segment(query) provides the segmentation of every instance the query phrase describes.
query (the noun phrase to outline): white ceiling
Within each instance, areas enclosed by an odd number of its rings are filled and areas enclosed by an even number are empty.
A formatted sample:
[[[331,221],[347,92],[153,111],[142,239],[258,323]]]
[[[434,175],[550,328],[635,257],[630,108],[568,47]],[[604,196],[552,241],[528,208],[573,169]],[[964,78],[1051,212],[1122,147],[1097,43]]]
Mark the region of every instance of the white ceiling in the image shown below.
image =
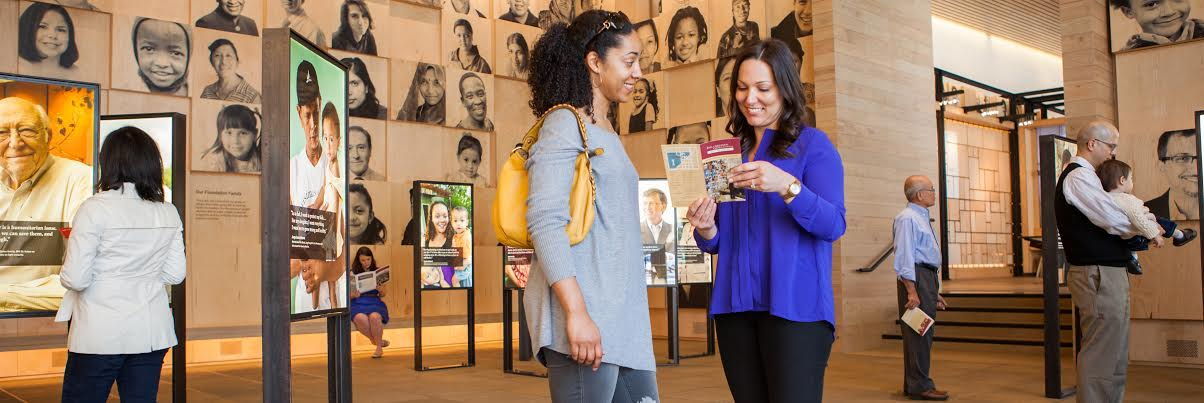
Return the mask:
[[[933,15],[948,20],[1006,39],[1061,57],[1061,42],[1059,8],[1058,0],[931,0]]]

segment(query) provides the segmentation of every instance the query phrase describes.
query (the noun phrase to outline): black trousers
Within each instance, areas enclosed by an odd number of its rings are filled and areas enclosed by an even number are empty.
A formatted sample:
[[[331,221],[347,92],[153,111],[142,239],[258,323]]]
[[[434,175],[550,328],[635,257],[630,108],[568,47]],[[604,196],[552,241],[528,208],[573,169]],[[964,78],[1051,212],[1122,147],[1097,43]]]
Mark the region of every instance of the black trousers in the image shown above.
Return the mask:
[[[767,312],[742,312],[715,315],[718,342],[722,364],[732,396],[737,403],[754,402],[822,402],[824,376],[834,338],[834,330],[828,322],[796,322],[771,315]]]
[[[167,348],[142,354],[84,354],[69,352],[64,374],[62,401],[87,403],[107,401],[112,387],[116,381],[121,402],[157,402],[160,374]]]
[[[935,389],[935,384],[930,376],[931,354],[936,328],[932,326],[922,337],[907,325],[901,323],[901,333],[903,338],[904,368],[904,394],[915,395]],[[915,282],[916,292],[921,302],[918,308],[935,320],[937,316],[937,300],[939,286],[936,269],[917,266],[915,268]],[[907,301],[907,290],[902,280],[897,280],[898,307],[900,318],[904,312]]]

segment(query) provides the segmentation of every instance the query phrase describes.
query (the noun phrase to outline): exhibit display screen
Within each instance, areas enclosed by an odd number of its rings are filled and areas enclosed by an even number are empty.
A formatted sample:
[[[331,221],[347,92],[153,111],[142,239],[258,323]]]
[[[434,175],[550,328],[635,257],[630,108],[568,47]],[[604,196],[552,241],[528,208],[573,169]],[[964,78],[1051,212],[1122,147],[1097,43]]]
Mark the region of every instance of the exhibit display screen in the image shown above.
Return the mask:
[[[646,283],[650,286],[665,286],[677,284],[677,269],[676,246],[678,237],[676,211],[669,196],[669,187],[667,179],[641,179],[638,186],[640,203],[639,212],[644,267],[646,275]]]
[[[473,284],[473,186],[469,184],[440,182],[415,181],[420,203],[416,204],[414,214],[420,224],[419,241],[415,248],[417,275],[422,290],[439,289],[471,288]]]
[[[521,289],[525,288],[530,274],[531,265],[534,258],[534,249],[514,248],[503,246],[503,284],[505,289]]]
[[[80,204],[93,193],[94,173],[93,164],[99,116],[97,107],[99,88],[93,84],[56,81],[15,75],[0,74],[0,171],[3,182],[0,192],[0,316],[48,316],[58,309],[64,291],[58,277],[63,262],[69,226]]]
[[[290,122],[289,136],[290,262],[291,311],[294,319],[347,308],[347,274],[348,262],[346,182],[346,96],[347,74],[345,67],[332,57],[300,39],[294,34],[290,39],[289,88]]]
[[[143,117],[117,118],[103,117],[100,123],[100,136],[97,144],[102,147],[108,135],[118,129],[126,127],[135,127],[145,132],[156,142],[162,162],[163,170],[164,200],[171,202],[173,198],[173,185],[172,181],[173,169],[173,151],[176,133],[174,133],[175,117],[168,115],[153,117]]]

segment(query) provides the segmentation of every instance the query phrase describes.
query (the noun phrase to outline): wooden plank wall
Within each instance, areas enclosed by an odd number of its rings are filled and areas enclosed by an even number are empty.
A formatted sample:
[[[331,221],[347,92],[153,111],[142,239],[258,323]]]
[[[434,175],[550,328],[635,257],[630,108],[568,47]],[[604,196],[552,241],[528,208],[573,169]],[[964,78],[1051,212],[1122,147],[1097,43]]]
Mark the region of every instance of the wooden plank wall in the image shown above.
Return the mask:
[[[833,273],[838,323],[837,351],[857,351],[883,346],[881,335],[892,328],[896,310],[895,276],[889,261],[872,274],[854,272],[857,268],[867,264],[891,241],[891,219],[905,204],[901,184],[908,175],[923,174],[936,179],[938,170],[933,67],[930,2],[926,0],[825,0],[814,4],[817,96],[817,126],[829,134],[839,148],[845,168],[847,232],[837,246]]]
[[[1073,137],[1084,124],[1096,119],[1103,119],[1116,122],[1116,102],[1114,66],[1109,47],[1107,17],[1108,0],[1061,0],[1062,49],[1066,110],[1068,114],[1067,133]]]

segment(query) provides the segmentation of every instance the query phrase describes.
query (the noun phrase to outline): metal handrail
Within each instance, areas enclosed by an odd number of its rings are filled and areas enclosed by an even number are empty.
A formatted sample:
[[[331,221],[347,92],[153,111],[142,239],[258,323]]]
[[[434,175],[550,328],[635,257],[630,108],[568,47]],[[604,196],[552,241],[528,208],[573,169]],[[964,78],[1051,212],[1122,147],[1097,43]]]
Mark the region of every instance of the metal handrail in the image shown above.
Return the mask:
[[[881,253],[869,267],[858,268],[856,271],[858,272],[867,273],[872,272],[878,268],[895,250],[895,248],[892,243],[886,250]]]

